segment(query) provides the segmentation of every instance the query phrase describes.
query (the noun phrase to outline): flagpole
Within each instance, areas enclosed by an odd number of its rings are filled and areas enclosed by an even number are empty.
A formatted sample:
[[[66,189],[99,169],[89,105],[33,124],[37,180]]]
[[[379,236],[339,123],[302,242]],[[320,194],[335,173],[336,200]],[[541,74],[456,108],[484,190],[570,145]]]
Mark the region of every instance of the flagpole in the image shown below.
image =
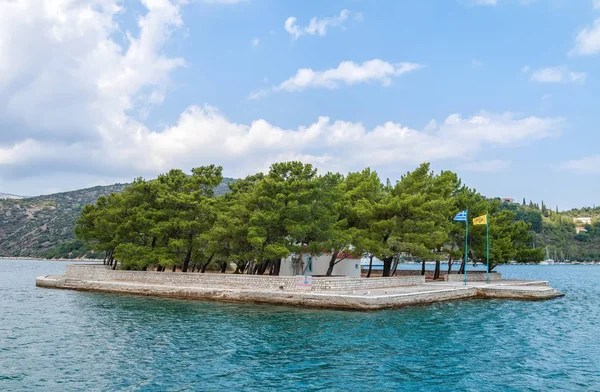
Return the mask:
[[[490,283],[489,272],[489,226],[488,215],[486,212],[486,283]]]
[[[465,245],[465,257],[464,276],[464,285],[468,284],[467,283],[467,274],[468,254],[468,208],[466,211],[466,226]]]

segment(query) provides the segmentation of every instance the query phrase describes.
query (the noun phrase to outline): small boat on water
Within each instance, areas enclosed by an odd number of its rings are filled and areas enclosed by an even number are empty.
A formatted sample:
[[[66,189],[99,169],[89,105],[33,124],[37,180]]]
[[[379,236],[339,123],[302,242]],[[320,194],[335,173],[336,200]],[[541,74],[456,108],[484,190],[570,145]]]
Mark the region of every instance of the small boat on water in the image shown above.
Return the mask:
[[[546,248],[546,259],[540,262],[539,265],[547,265],[554,264],[554,258],[553,260],[550,256],[549,250],[547,245]],[[556,254],[556,251],[555,252]]]

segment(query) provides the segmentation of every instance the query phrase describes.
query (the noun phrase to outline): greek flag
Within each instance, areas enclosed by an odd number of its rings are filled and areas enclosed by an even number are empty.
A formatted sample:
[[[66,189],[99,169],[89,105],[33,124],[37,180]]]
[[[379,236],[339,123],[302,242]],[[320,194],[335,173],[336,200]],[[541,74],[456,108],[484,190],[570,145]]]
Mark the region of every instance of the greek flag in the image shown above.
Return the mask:
[[[453,219],[453,221],[460,222],[466,222],[467,220],[467,212],[465,209],[464,211],[460,211]]]

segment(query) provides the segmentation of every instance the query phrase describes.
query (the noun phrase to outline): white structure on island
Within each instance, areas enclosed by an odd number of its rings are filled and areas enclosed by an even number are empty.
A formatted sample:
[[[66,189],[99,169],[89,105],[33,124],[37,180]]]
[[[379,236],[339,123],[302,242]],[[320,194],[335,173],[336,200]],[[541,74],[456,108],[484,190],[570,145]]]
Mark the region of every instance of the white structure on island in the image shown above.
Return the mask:
[[[304,254],[300,257],[299,255],[292,255],[282,260],[280,270],[279,276],[294,276],[298,275],[321,276],[326,275],[331,258],[331,254],[324,254],[316,256],[314,255]],[[335,265],[332,274],[334,276],[361,277],[361,260],[354,258],[346,258]]]

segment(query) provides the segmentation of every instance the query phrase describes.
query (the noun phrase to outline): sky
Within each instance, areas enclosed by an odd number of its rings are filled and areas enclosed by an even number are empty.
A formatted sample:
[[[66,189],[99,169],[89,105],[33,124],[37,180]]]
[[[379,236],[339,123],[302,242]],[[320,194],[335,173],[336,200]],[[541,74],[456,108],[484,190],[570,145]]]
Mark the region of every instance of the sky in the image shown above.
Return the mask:
[[[29,196],[129,181],[138,176],[150,179],[173,168],[189,169],[206,164],[221,164],[225,176],[236,178],[268,169],[275,161],[300,160],[321,170],[345,173],[369,167],[393,181],[423,162],[431,162],[433,170],[455,170],[466,184],[487,196],[524,198],[562,209],[595,205],[600,187],[600,0],[422,0],[418,1],[316,0],[0,0],[0,192]]]

